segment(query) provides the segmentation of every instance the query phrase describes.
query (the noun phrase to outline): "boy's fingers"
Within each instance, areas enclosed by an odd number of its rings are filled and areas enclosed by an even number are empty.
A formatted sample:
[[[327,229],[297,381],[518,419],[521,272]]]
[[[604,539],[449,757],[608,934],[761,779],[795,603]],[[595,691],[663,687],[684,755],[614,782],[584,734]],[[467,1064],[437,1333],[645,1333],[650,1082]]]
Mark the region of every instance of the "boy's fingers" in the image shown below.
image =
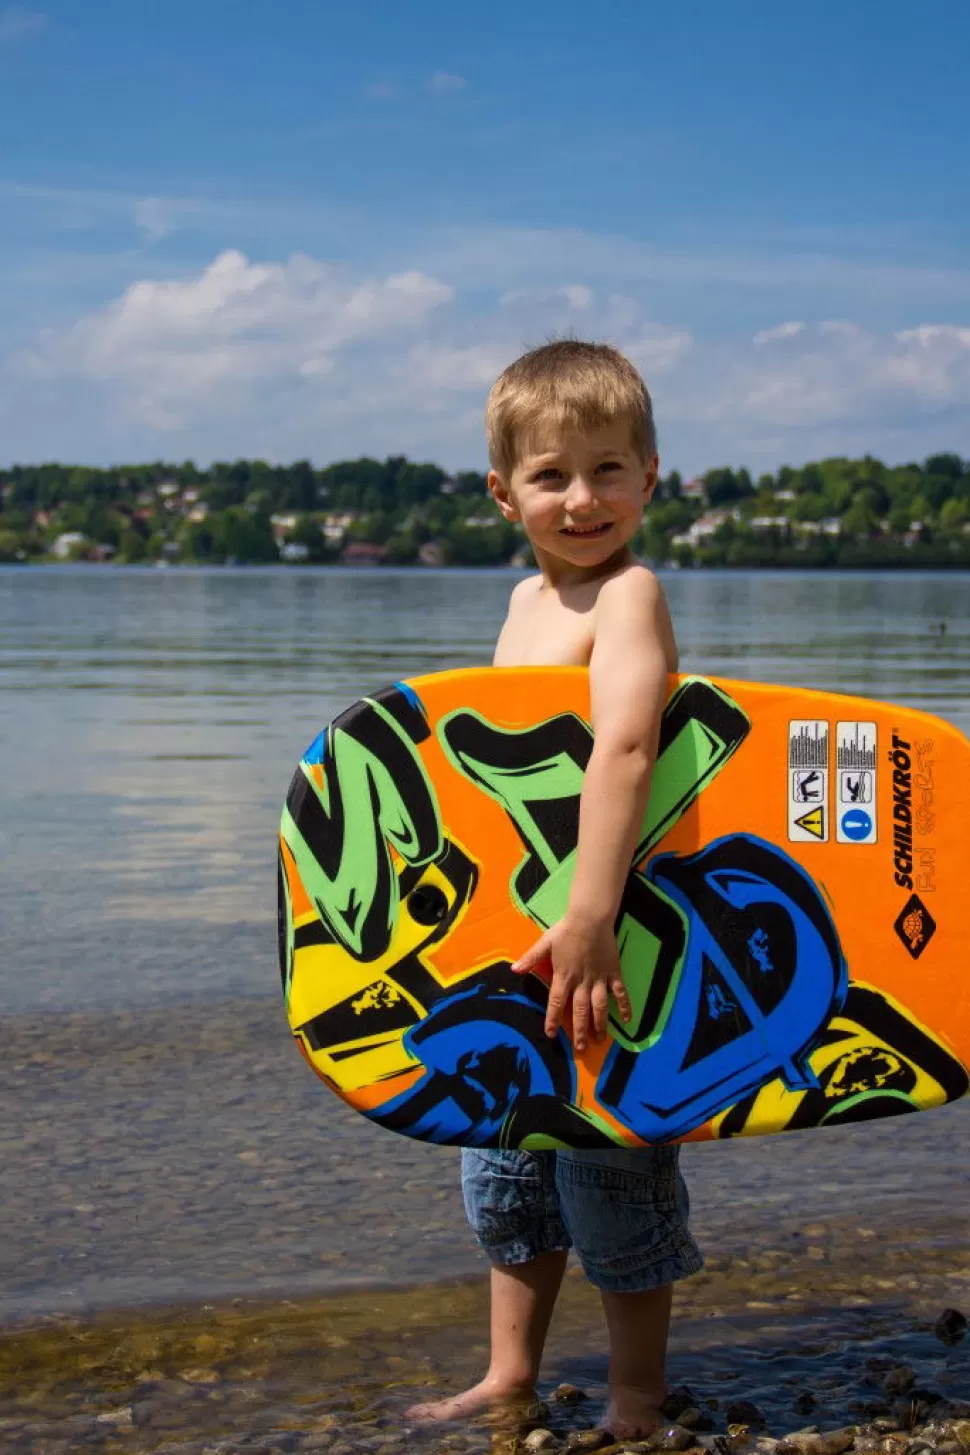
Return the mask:
[[[520,957],[511,967],[512,973],[523,974],[533,971],[545,959],[549,956],[548,934],[545,934]]]
[[[562,989],[558,984],[554,983],[548,998],[545,1022],[545,1032],[547,1036],[552,1037],[556,1035],[562,1019],[562,1015],[566,997]]]
[[[623,981],[618,977],[612,982],[611,989],[621,1017],[624,1022],[629,1022],[632,1017],[632,1009],[627,990]]]
[[[601,1040],[605,1037],[607,1030],[608,1008],[608,994],[605,984],[599,982],[593,988],[591,995],[591,1003],[594,1028],[597,1039]]]
[[[572,1009],[573,1037],[574,1047],[577,1052],[582,1052],[586,1050],[590,1011],[590,999],[589,992],[585,986],[580,986],[574,992]]]

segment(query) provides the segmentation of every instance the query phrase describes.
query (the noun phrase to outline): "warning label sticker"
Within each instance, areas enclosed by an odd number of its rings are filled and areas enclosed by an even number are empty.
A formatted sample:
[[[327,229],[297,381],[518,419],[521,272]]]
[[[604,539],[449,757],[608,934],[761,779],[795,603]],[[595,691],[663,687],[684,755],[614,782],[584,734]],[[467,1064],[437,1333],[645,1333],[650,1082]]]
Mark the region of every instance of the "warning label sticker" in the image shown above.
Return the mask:
[[[877,732],[875,723],[862,721],[837,722],[836,729],[836,768],[838,785],[835,809],[837,843],[870,844],[877,841],[876,800],[877,758]]]
[[[788,837],[790,842],[826,842],[829,836],[829,722],[821,720],[793,720],[789,724],[788,773]]]

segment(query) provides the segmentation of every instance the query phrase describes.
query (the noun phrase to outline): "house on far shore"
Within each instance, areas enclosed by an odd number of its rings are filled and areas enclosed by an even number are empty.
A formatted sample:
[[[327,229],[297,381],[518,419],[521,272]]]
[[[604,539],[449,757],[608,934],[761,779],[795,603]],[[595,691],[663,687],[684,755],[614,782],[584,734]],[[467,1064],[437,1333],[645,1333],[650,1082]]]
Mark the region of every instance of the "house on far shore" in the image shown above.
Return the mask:
[[[341,563],[358,566],[377,566],[383,563],[387,556],[387,551],[386,547],[369,542],[352,542],[343,549],[340,556]]]
[[[270,516],[270,524],[275,544],[280,547],[286,537],[297,525],[298,517],[296,513],[275,513]]]
[[[88,539],[82,532],[64,532],[57,536],[51,547],[52,554],[59,560],[67,560],[76,549],[88,544]]]

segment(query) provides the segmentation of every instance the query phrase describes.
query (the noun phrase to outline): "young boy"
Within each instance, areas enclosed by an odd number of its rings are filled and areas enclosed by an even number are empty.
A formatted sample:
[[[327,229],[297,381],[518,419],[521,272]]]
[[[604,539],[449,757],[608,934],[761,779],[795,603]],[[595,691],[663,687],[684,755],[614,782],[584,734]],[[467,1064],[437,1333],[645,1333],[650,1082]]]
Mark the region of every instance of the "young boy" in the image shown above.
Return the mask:
[[[577,863],[566,914],[513,967],[524,974],[551,960],[552,978],[545,1029],[553,1037],[562,1023],[578,1051],[605,1034],[610,991],[623,1017],[630,1015],[613,929],[647,799],[668,675],[678,668],[677,650],[663,593],[654,575],[635,560],[629,547],[657,483],[658,462],[650,396],[634,366],[609,346],[563,340],[535,349],[512,364],[497,380],[488,399],[489,490],[505,519],[523,524],[540,571],[515,587],[495,652],[494,666],[589,665],[594,740],[581,797]],[[574,1246],[587,1276],[600,1290],[610,1338],[610,1429],[617,1439],[647,1435],[658,1425],[665,1392],[664,1364],[673,1282],[699,1270],[703,1262],[687,1227],[688,1200],[675,1146],[595,1151],[522,1152],[464,1149],[462,1159],[464,1200],[473,1231],[491,1258],[491,1359],[483,1381],[453,1399],[416,1407],[411,1415],[429,1419],[457,1419],[499,1401],[532,1392],[570,1247]]]

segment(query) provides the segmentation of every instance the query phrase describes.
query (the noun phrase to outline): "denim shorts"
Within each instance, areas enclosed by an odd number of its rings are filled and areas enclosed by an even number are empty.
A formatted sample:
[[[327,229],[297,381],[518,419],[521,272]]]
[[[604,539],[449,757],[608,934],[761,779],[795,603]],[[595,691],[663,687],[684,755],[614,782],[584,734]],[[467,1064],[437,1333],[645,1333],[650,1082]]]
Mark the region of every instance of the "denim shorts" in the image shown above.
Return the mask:
[[[704,1267],[701,1253],[688,1229],[689,1197],[679,1169],[679,1146],[655,1146],[642,1148],[535,1152],[464,1148],[462,1155],[462,1183],[466,1212],[477,1239],[494,1264],[512,1265],[530,1261],[541,1253],[575,1248],[587,1278],[601,1290],[619,1292],[647,1291],[687,1277]]]

